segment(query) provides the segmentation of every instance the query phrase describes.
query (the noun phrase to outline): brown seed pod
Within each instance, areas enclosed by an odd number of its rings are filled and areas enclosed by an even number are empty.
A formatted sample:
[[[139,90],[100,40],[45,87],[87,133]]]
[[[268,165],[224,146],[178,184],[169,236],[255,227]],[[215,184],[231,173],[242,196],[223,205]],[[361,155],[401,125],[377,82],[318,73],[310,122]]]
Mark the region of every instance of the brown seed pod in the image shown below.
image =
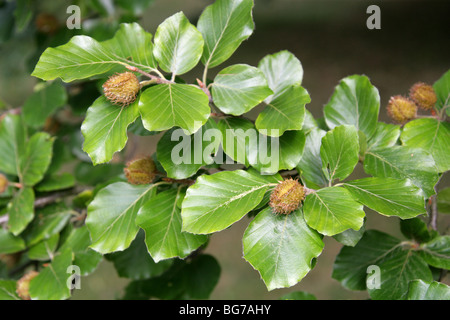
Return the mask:
[[[29,273],[25,274],[22,278],[17,281],[16,288],[16,292],[22,300],[31,300],[30,294],[29,293],[29,289],[30,281],[38,275],[39,273],[35,271],[30,271]]]
[[[417,117],[417,106],[412,100],[408,98],[403,96],[397,95],[398,96],[391,97],[388,104],[387,109],[388,114],[390,118],[396,122],[396,123],[403,124]]]
[[[135,101],[138,93],[140,89],[140,84],[138,79],[134,73],[130,72],[126,72],[118,74],[112,76],[103,84],[103,88],[104,92],[106,98],[114,104],[120,105],[121,107],[127,106]]]
[[[420,108],[425,110],[429,110],[435,105],[437,101],[437,97],[433,87],[429,85],[422,82],[415,83],[410,89],[410,97]]]
[[[305,190],[303,186],[296,180],[290,178],[279,183],[276,187],[271,193],[269,205],[275,213],[284,214],[289,214],[298,208],[301,204],[305,197]]]
[[[8,187],[9,183],[8,179],[2,174],[0,174],[0,194],[4,193]]]
[[[148,184],[152,182],[156,174],[156,167],[152,159],[148,157],[145,158],[137,159],[129,162],[124,170],[125,175],[129,183],[137,185],[144,184]]]

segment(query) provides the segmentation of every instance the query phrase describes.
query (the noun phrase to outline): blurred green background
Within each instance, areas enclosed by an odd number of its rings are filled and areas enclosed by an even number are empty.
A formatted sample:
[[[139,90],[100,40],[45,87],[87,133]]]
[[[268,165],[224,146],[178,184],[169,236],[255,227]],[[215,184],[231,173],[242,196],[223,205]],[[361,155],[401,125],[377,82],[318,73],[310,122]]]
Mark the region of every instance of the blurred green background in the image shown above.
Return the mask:
[[[322,117],[322,110],[340,79],[353,74],[365,74],[378,89],[381,97],[380,120],[388,122],[385,106],[392,95],[407,94],[410,86],[419,81],[432,83],[450,68],[450,1],[356,0],[352,1],[294,0],[255,0],[254,19],[256,27],[254,33],[225,64],[211,70],[210,77],[226,66],[236,63],[255,65],[266,55],[282,50],[289,50],[301,60],[304,70],[303,86],[309,91],[312,101],[306,108],[316,117]],[[250,220],[245,217],[230,228],[212,236],[206,252],[212,254],[220,263],[222,270],[221,278],[211,297],[213,299],[276,299],[291,291],[301,290],[313,293],[319,299],[366,299],[366,292],[353,292],[343,289],[339,283],[331,278],[332,266],[336,255],[342,246],[331,238],[325,237],[325,249],[317,261],[317,265],[300,284],[290,288],[268,292],[258,273],[242,257],[242,235]],[[29,76],[36,61],[32,54],[41,44],[34,35],[26,29],[0,45],[0,101],[10,107],[19,107],[33,90],[36,80]],[[74,292],[73,299],[113,299],[121,296],[128,280],[119,278],[111,263],[105,261],[93,275],[82,279],[82,289]],[[145,29],[153,34],[159,24],[172,14],[182,10],[194,25],[202,11],[213,0],[155,0],[143,14],[140,22]],[[367,210],[367,229],[375,228],[400,237],[398,219],[385,217]],[[67,18],[66,7],[76,1],[38,1],[40,9],[45,12],[51,12],[64,25]],[[140,153],[151,154],[155,151],[159,136],[145,137],[132,137],[129,142],[136,145],[132,154]],[[381,7],[381,30],[369,30],[366,26],[367,15],[366,10],[371,3]],[[441,232],[449,229],[450,221],[447,216],[438,221]],[[202,72],[200,67],[188,74],[187,81],[194,81]],[[97,32],[96,36],[102,40],[112,31],[106,29],[104,34]],[[448,184],[448,174],[441,183],[441,188]],[[355,176],[363,174],[360,167]]]

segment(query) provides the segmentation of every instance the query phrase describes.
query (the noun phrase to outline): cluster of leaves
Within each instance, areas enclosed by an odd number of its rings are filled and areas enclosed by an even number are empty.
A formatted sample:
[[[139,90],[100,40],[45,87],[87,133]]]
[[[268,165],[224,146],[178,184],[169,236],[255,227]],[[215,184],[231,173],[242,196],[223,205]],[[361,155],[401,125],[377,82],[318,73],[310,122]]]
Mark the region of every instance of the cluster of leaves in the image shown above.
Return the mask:
[[[83,148],[93,165],[82,163],[88,180],[98,168],[109,168],[114,155],[125,148],[129,133],[147,135],[164,131],[153,157],[161,174],[152,184],[132,185],[120,176],[113,180],[103,180],[94,190],[78,194],[70,206],[60,203],[46,206],[36,214],[34,191],[46,192],[73,187],[74,179],[69,175],[56,178],[54,140],[46,133],[36,133],[28,139],[22,120],[32,127],[42,125],[50,114],[66,101],[64,89],[58,81],[46,83],[35,95],[45,95],[47,103],[30,99],[30,110],[40,109],[38,117],[24,107],[22,116],[6,115],[0,125],[1,171],[18,184],[10,186],[7,196],[8,231],[0,233],[1,253],[12,254],[26,249],[29,259],[50,262],[30,284],[30,296],[35,299],[64,299],[71,294],[66,284],[68,265],[79,265],[84,275],[93,271],[103,256],[114,263],[119,275],[133,280],[127,288],[125,298],[207,298],[218,281],[221,269],[213,257],[202,253],[211,235],[229,227],[246,216],[253,217],[243,236],[243,256],[260,274],[269,290],[292,286],[305,277],[324,248],[324,236],[332,237],[345,245],[335,261],[333,276],[346,287],[355,290],[366,290],[367,266],[378,265],[382,271],[380,289],[368,291],[372,299],[433,298],[448,297],[449,287],[435,282],[438,269],[449,270],[450,238],[429,229],[419,217],[427,215],[426,199],[436,204],[436,186],[441,176],[450,169],[450,126],[445,120],[450,92],[450,70],[433,85],[439,99],[435,107],[439,117],[414,120],[403,126],[379,122],[380,94],[366,76],[354,75],[341,80],[324,109],[324,117],[316,120],[304,106],[311,101],[307,90],[302,87],[303,69],[300,61],[287,50],[264,57],[257,66],[238,64],[225,67],[212,79],[208,79],[209,70],[224,63],[253,32],[252,0],[217,0],[204,10],[195,27],[181,11],[162,22],[153,37],[136,23],[123,23],[111,39],[100,41],[85,35],[74,36],[67,44],[45,50],[32,75],[47,81],[59,78],[68,83],[88,79],[98,86],[114,73],[131,70],[141,78],[142,89],[134,103],[122,108],[100,95],[88,108],[82,124]],[[271,192],[287,171],[309,189],[301,207],[287,215],[274,214],[268,204]],[[365,208],[402,219],[402,230],[409,241],[402,241],[375,230],[365,230]],[[264,138],[254,145],[240,133],[252,130],[279,139],[279,162],[268,167],[257,155]],[[184,128],[183,141],[203,140],[202,150],[185,149],[187,159],[195,159],[198,152],[212,156],[202,162],[174,163],[170,155],[178,142],[170,140],[175,128]],[[211,141],[201,133],[212,127],[224,134],[234,133],[232,147],[222,139]],[[224,170],[214,159],[220,149],[241,168],[230,171]],[[192,85],[179,78],[202,63],[204,77]],[[445,213],[448,194],[448,188],[438,194],[440,213]],[[15,296],[13,280],[0,282],[5,295]],[[361,165],[367,177],[349,180],[357,165]],[[254,122],[245,115],[257,106],[263,107]],[[77,222],[68,223],[72,214]],[[79,203],[81,211],[71,207]]]

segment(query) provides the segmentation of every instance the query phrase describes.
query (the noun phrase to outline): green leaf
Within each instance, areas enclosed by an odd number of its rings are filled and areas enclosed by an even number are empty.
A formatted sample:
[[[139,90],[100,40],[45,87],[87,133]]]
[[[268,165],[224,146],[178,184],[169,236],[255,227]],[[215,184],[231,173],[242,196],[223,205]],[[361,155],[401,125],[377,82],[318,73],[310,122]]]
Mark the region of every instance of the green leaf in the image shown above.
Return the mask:
[[[18,252],[25,249],[26,247],[24,240],[22,238],[15,236],[6,230],[2,228],[0,228],[0,245],[1,243],[0,252],[2,254],[9,254],[13,253]]]
[[[434,281],[432,282],[427,282],[420,280],[414,280],[409,283],[409,288],[407,296],[407,300],[450,300],[450,288],[448,285]]]
[[[392,124],[387,124],[383,122],[378,122],[375,131],[373,135],[367,142],[367,147],[366,152],[372,149],[383,148],[387,148],[395,145],[397,142],[400,135],[400,126]]]
[[[210,156],[218,152],[221,141],[221,136],[215,135],[210,136],[211,140],[209,143],[209,130],[217,129],[216,123],[210,118],[203,127],[201,127],[194,135],[186,135],[181,129],[173,128],[165,133],[158,142],[157,147],[157,158],[166,172],[168,177],[176,179],[184,179],[193,175],[203,166],[213,163],[214,159]]]
[[[30,138],[26,145],[25,154],[21,157],[20,168],[20,174],[22,183],[27,186],[33,186],[42,180],[51,162],[53,150],[53,138],[51,138],[49,134],[42,132],[38,132]]]
[[[15,195],[13,199],[8,206],[9,220],[8,222],[9,230],[16,236],[22,232],[33,219],[34,215],[34,203],[35,197],[33,189],[29,187],[24,187],[18,191]]]
[[[407,292],[409,283],[411,280],[420,279],[427,281],[432,281],[432,274],[427,264],[415,253],[413,248],[407,248],[397,247],[386,254],[381,260],[377,261],[377,264],[380,269],[380,281],[381,279],[380,288],[368,288],[369,295],[374,300],[386,300],[405,299]]]
[[[127,127],[136,120],[139,115],[138,105],[137,101],[130,105],[125,107],[114,105],[108,101],[105,97],[100,96],[88,110],[84,121],[81,128],[84,138],[83,150],[88,153],[94,165],[109,162],[115,153],[122,150],[125,146],[127,141]]]
[[[265,98],[273,93],[268,86],[268,84],[263,72],[256,68],[245,64],[237,64],[228,67],[219,72],[215,78],[212,87],[212,95],[215,105],[224,113],[238,116],[246,113],[263,101]]]
[[[450,102],[450,70],[448,70],[444,75],[433,84],[433,87],[435,91],[437,96],[437,101],[436,106],[440,111],[444,106],[448,106]],[[447,115],[450,115],[450,108],[447,108],[446,111]]]
[[[439,193],[437,195],[437,202],[438,212],[444,214],[450,214],[450,187],[439,191]]]
[[[99,191],[93,201],[89,204],[86,224],[89,230],[92,240],[91,248],[99,252],[104,254],[116,251],[122,251],[129,247],[131,243],[137,235],[139,228],[135,223],[136,216],[138,211],[144,202],[148,200],[155,192],[155,185],[132,185],[122,182],[118,182],[109,185],[103,189]]]
[[[52,80],[59,77],[65,82],[88,78],[93,76],[100,75],[113,70],[118,71],[123,71],[125,65],[129,65],[137,67],[145,71],[150,71],[156,68],[156,63],[152,53],[153,45],[151,41],[152,35],[146,32],[136,23],[122,24],[113,38],[101,43],[87,36],[81,35],[73,37],[68,43],[58,47],[46,49],[42,55],[32,75],[45,80]]]
[[[255,123],[256,127],[259,131],[268,130],[267,135],[274,136],[280,136],[287,130],[301,130],[305,115],[305,105],[311,101],[309,94],[304,88],[297,84],[291,86],[285,90],[279,95],[268,103],[266,107],[258,116]]]
[[[317,298],[312,294],[306,292],[300,291],[294,291],[280,297],[280,300],[317,300]]]
[[[183,231],[199,234],[207,234],[222,230],[239,220],[247,213],[258,205],[261,201],[268,187],[275,185],[260,177],[255,174],[251,174],[241,170],[235,171],[227,171],[216,173],[212,175],[203,175],[198,178],[195,184],[188,188],[182,206]]]
[[[9,300],[21,300],[18,296],[16,292],[16,288],[17,286],[16,281],[8,280],[0,280],[0,300],[4,301]]]
[[[191,134],[195,133],[199,128],[205,124],[210,115],[209,98],[202,90],[194,86],[182,84],[160,84],[149,88],[142,93],[140,98],[139,107],[144,127],[150,131],[161,131],[169,129],[176,126],[186,130]]]
[[[303,68],[300,62],[293,54],[285,50],[274,54],[265,56],[259,63],[258,67],[264,74],[267,79],[270,88],[273,92],[273,95],[269,96],[265,101],[267,104],[281,94],[287,89],[293,85],[301,85],[303,78]]]
[[[215,3],[207,7],[201,15],[198,21],[197,28],[202,34],[205,42],[203,54],[201,60],[204,65],[208,68],[214,67],[220,64],[229,58],[234,53],[241,43],[251,35],[254,29],[254,25],[252,16],[253,0],[216,0]]]
[[[45,207],[41,209],[36,210],[36,216],[30,225],[24,233],[24,239],[26,240],[28,247],[36,244],[43,240],[49,239],[54,235],[58,233],[65,227],[69,220],[72,215],[72,211],[63,203],[57,203]]]
[[[88,275],[94,271],[102,260],[103,256],[99,253],[89,248],[91,241],[89,231],[85,225],[78,228],[74,228],[67,237],[67,238],[59,250],[63,251],[67,249],[73,251],[74,257],[73,264],[80,268],[81,276],[85,276]]]
[[[21,157],[25,154],[26,134],[26,126],[24,126],[22,119],[19,115],[6,114],[0,122],[0,171],[9,174],[19,176],[20,172],[20,168],[19,166]]]
[[[28,25],[30,21],[33,16],[33,11],[29,9],[32,7],[32,1],[30,0],[19,0],[17,1],[16,2],[17,6],[14,12],[15,20],[16,27],[19,32],[22,32]]]
[[[70,290],[66,283],[69,277],[67,269],[72,263],[72,253],[69,249],[55,256],[52,262],[39,273],[40,274],[30,281],[30,286],[29,291],[30,295],[33,300],[62,300],[70,298]]]
[[[401,179],[410,179],[413,184],[421,188],[424,192],[427,198],[435,193],[434,187],[438,181],[439,177],[437,171],[434,160],[427,152],[421,149],[402,146],[392,146],[392,147],[374,150],[367,152],[365,156],[364,165],[365,172],[377,177]]]
[[[322,139],[322,143],[320,151],[322,162],[322,169],[326,177],[329,181],[333,181],[335,179],[343,180],[351,174],[359,160],[359,142],[358,133],[355,127],[353,126],[342,125],[335,128],[327,133]]]
[[[355,201],[351,195],[346,189],[338,187],[329,187],[313,192],[306,196],[303,209],[306,222],[313,228],[322,234],[332,236],[342,232],[350,228],[357,231],[361,228],[364,222],[365,214],[363,210],[363,206]]]
[[[204,42],[201,33],[189,21],[186,17],[183,12],[178,12],[170,17],[160,24],[155,34],[153,54],[159,63],[160,68],[174,75],[180,75],[189,71],[197,65],[202,55]]]
[[[177,202],[183,195],[180,188],[165,191],[160,193],[143,204],[138,213],[136,222],[145,232],[146,236],[145,241],[149,252],[155,262],[176,257],[184,258],[207,241],[208,237],[204,235],[196,235],[182,231],[182,226],[181,209],[177,206]]]
[[[218,127],[221,132],[223,138],[222,145],[224,151],[231,159],[248,167],[250,165],[249,162],[250,149],[254,149],[256,147],[251,145],[252,141],[256,145],[257,137],[257,132],[252,122],[249,120],[242,118],[223,118],[218,123]]]
[[[422,244],[420,247],[421,250],[419,252],[420,256],[430,265],[434,267],[439,268],[450,270],[450,236],[439,236],[434,238],[430,241]]]
[[[408,122],[404,127],[400,139],[404,145],[416,148],[421,148],[423,149],[432,155],[435,161],[438,172],[444,172],[450,170],[450,123],[437,120],[438,119],[426,118],[418,119]]]
[[[28,126],[35,127],[40,127],[44,126],[46,119],[54,113],[59,108],[65,105],[67,101],[67,94],[63,85],[59,82],[56,81],[48,84],[39,84],[37,89],[25,102],[22,108],[22,110],[24,121]]]
[[[379,289],[369,289],[369,293],[372,299],[382,299],[389,300],[405,298],[409,281],[415,279],[422,279],[428,281],[432,280],[431,272],[426,264],[417,254],[412,247],[403,245],[399,240],[385,233],[374,230],[368,230],[355,247],[343,247],[337,256],[333,268],[332,277],[340,282],[345,287],[351,290],[365,290],[369,266],[378,266],[381,273],[379,278],[381,282]]]
[[[391,216],[397,216],[403,219],[409,219],[417,216],[421,214],[426,214],[424,199],[422,191],[407,179],[401,180],[390,178],[386,178],[370,177],[343,183],[343,186],[354,196],[356,200],[368,207],[384,215]]]
[[[123,251],[110,254],[105,257],[112,262],[120,277],[136,280],[142,280],[159,276],[171,267],[173,260],[168,260],[157,263],[154,261],[148,252],[145,242],[145,234],[143,230],[140,230],[134,241],[131,243],[130,247]],[[133,264],[129,262],[133,260]]]
[[[345,78],[340,81],[328,103],[324,108],[324,113],[326,124],[330,129],[345,124],[354,126],[365,134],[369,140],[376,130],[380,104],[380,99],[378,90],[371,84],[369,79],[366,76],[354,75]]]
[[[290,170],[296,167],[300,160],[305,146],[305,135],[303,131],[299,130],[295,130],[291,131],[287,131],[280,137],[267,137],[267,141],[264,135],[259,135],[258,144],[257,148],[249,150],[249,163],[263,174],[274,174],[281,170]],[[276,149],[272,150],[273,144],[277,145]],[[278,155],[274,152],[278,149]],[[276,141],[272,141],[273,138]]]
[[[326,131],[316,128],[307,133],[305,145],[301,159],[297,166],[297,169],[303,179],[307,181],[306,184],[311,185],[307,182],[311,182],[318,186],[324,186],[328,185],[328,180],[325,175],[322,169],[322,162],[320,154],[322,139],[325,135]]]
[[[69,173],[63,173],[59,175],[53,175],[45,177],[44,178],[39,184],[35,186],[35,189],[40,192],[48,192],[61,190],[71,188],[75,185],[75,179],[73,175]]]
[[[82,184],[89,185],[96,185],[101,184],[112,179],[114,179],[123,174],[124,165],[117,163],[112,163],[94,166],[91,163],[81,162],[75,167],[75,175],[76,181]]]
[[[213,256],[204,254],[196,258],[190,264],[186,264],[185,275],[186,296],[190,299],[208,299],[219,281],[221,270],[219,263]]]
[[[307,225],[300,210],[295,211],[288,215],[277,215],[273,213],[271,208],[267,208],[256,216],[249,225],[244,234],[243,241],[244,258],[257,270],[259,271],[264,282],[269,290],[292,286],[302,280],[312,268],[311,261],[320,255],[324,246],[321,236]]]

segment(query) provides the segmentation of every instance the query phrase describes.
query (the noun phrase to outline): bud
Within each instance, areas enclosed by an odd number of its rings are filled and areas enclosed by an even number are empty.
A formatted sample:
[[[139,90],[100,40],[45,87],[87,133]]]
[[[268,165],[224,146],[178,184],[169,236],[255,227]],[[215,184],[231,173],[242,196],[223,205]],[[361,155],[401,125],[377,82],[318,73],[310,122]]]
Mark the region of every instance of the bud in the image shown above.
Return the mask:
[[[138,79],[134,73],[128,72],[117,74],[112,76],[103,84],[103,88],[105,96],[109,100],[114,104],[126,106],[134,102],[138,93],[140,89],[140,84]]]
[[[422,109],[426,110],[430,110],[434,106],[437,101],[437,97],[435,92],[432,86],[426,84],[421,82],[414,84],[410,89],[410,98]]]
[[[9,184],[8,179],[2,174],[0,174],[0,194],[4,193],[6,190]]]
[[[39,273],[35,271],[31,271],[18,280],[16,286],[16,291],[20,298],[24,300],[31,300],[31,298],[29,294],[29,289],[30,281],[36,277]]]
[[[403,124],[415,118],[417,114],[417,106],[411,99],[401,96],[393,96],[389,101],[387,108],[387,110],[389,117],[399,124]]]
[[[271,193],[269,205],[275,213],[288,214],[297,209],[301,204],[305,197],[305,191],[303,186],[297,181],[291,178],[279,183],[275,189]]]
[[[128,163],[126,168],[124,170],[125,175],[129,182],[129,183],[137,185],[144,184],[148,184],[152,182],[156,174],[156,167],[152,159],[148,157],[140,159],[134,160]]]

